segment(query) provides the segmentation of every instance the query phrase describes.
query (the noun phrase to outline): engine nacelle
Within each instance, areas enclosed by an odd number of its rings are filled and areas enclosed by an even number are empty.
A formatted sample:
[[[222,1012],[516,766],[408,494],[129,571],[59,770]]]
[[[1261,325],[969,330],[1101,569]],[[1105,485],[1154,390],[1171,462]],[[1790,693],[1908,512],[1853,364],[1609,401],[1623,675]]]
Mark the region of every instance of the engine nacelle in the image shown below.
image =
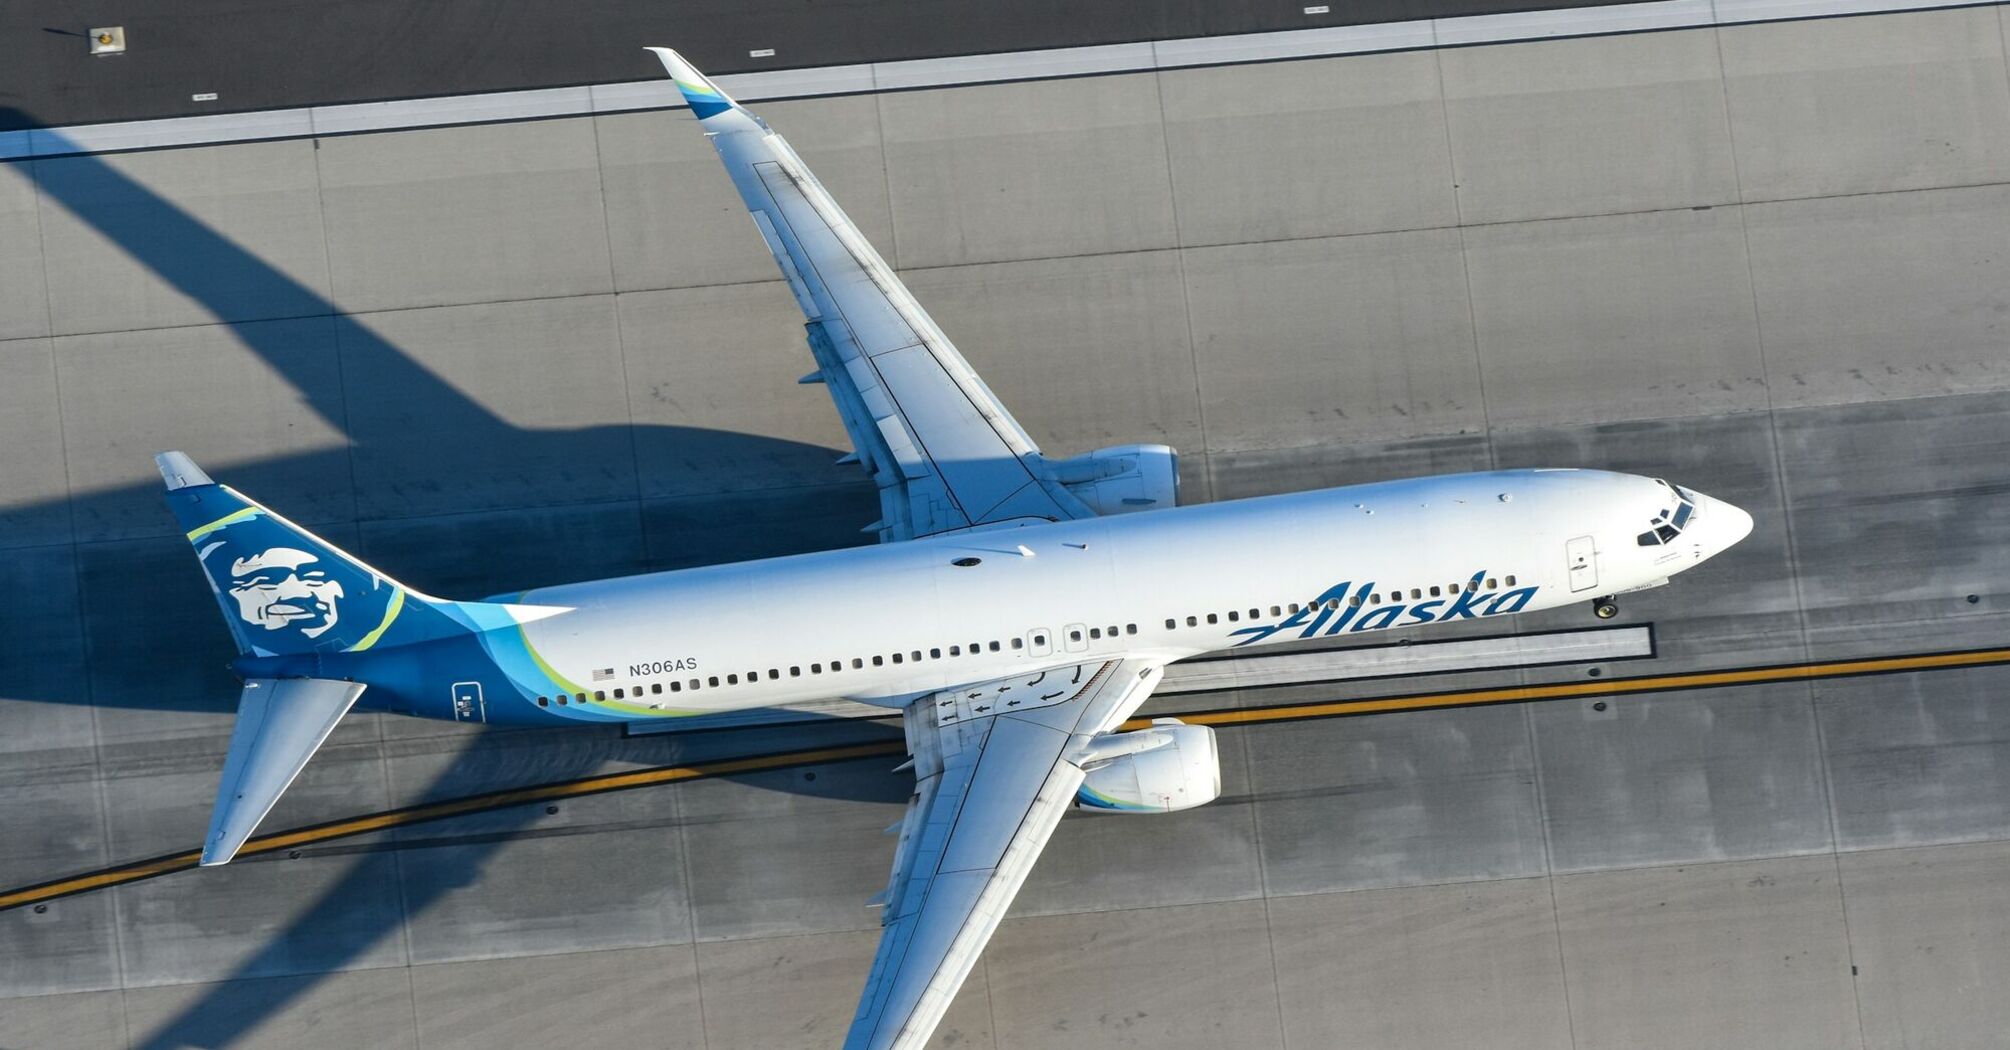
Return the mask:
[[[1137,444],[1096,450],[1066,460],[1052,461],[1048,464],[1058,482],[1100,516],[1177,506],[1179,487],[1176,450],[1161,444]]]
[[[1157,719],[1149,729],[1094,737],[1081,763],[1088,773],[1077,797],[1079,806],[1109,812],[1138,813],[1165,813],[1194,808],[1214,800],[1220,793],[1220,772],[1215,734],[1211,727],[1186,725],[1175,719]]]

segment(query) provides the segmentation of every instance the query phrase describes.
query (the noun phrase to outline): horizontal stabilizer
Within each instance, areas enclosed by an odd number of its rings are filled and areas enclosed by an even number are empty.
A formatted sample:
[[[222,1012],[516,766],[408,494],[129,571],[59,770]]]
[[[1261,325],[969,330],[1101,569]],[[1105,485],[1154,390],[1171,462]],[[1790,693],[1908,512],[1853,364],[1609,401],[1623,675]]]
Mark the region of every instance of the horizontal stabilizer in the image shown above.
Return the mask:
[[[221,865],[231,860],[366,687],[359,683],[318,679],[253,679],[245,681],[239,709],[200,862],[204,866]]]

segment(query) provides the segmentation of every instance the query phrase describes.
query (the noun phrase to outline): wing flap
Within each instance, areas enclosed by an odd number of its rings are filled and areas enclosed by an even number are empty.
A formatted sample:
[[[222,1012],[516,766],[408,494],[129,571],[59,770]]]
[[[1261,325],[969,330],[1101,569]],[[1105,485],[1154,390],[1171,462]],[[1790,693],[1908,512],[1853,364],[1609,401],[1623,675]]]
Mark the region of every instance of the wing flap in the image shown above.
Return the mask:
[[[1055,520],[1090,517],[1092,512],[1052,478],[1037,448],[784,139],[741,108],[672,51],[653,49],[699,116],[806,318],[810,347],[855,449],[882,490],[882,539],[902,539],[1028,518]]]
[[[1120,725],[1147,697],[1158,662],[1139,659],[1113,659],[945,691],[908,707],[905,726],[917,776],[886,896],[881,942],[846,1044],[848,1050],[905,1050],[925,1043],[1003,917],[1085,777],[1071,758],[1090,737]]]

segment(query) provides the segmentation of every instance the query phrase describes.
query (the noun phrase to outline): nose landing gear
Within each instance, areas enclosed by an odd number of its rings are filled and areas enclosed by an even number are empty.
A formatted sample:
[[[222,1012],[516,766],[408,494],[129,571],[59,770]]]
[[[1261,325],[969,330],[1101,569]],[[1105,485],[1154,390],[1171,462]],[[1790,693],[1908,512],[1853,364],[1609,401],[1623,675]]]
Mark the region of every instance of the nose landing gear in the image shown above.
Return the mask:
[[[1616,616],[1619,610],[1616,600],[1612,595],[1593,598],[1592,605],[1595,616],[1601,619],[1610,619]]]

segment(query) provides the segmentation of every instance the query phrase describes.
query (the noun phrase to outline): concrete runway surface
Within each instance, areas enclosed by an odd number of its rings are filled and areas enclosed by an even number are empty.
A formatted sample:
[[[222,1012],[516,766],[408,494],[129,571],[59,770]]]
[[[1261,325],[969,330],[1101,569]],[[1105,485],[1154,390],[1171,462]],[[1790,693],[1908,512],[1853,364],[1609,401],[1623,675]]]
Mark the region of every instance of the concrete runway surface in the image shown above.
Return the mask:
[[[1135,440],[1174,444],[1196,501],[1454,469],[1583,465],[1662,474],[1750,509],[1758,529],[1731,554],[1622,604],[1621,623],[1654,625],[1657,657],[1612,665],[1608,679],[2002,647],[2010,617],[2010,102],[2001,9],[1981,8],[827,99],[764,106],[1042,446],[1056,454]],[[659,112],[0,164],[0,581],[0,892],[199,845],[237,694],[211,598],[164,509],[149,453],[179,446],[227,481],[425,590],[469,598],[547,582],[852,544],[877,510],[820,388],[794,385],[809,361],[794,307],[689,114]],[[939,1047],[1986,1048],[2010,1033],[2010,668],[1999,664],[1421,710],[1224,729],[1225,798],[1180,816],[1067,819],[937,1036]],[[875,941],[874,911],[908,781],[878,757],[684,781],[414,823],[0,911],[0,1047],[833,1047],[840,1041]],[[594,731],[507,733],[372,715],[349,718],[264,825],[270,831],[495,790],[768,750],[888,739],[863,725],[628,739]],[[1588,681],[1594,664],[1176,697],[1179,707],[1239,707]],[[1591,626],[1581,607],[1524,618],[1527,632]]]

